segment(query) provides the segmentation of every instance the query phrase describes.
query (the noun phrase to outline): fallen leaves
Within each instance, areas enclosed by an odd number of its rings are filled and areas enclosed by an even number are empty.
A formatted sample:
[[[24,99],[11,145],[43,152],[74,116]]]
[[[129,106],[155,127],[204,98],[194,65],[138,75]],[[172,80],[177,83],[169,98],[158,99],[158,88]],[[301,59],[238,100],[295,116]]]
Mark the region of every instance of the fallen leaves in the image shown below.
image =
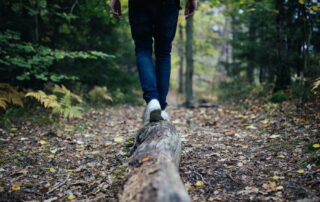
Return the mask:
[[[296,201],[295,189],[290,187],[290,183],[297,184],[297,188],[306,188],[311,193],[317,194],[315,186],[319,182],[312,176],[320,174],[320,170],[311,161],[305,169],[300,163],[318,156],[314,153],[319,151],[319,141],[310,135],[317,133],[315,128],[305,120],[302,125],[287,125],[296,122],[279,114],[275,105],[273,109],[274,113],[270,116],[264,112],[259,112],[260,108],[256,107],[254,112],[249,109],[242,111],[231,110],[227,104],[224,109],[219,108],[197,109],[172,108],[171,112],[176,127],[184,139],[184,147],[181,161],[180,172],[187,190],[195,202],[215,200],[226,201],[285,201],[286,197]],[[114,201],[116,196],[119,192],[127,170],[124,166],[127,160],[124,150],[134,137],[140,126],[139,120],[140,114],[135,113],[144,109],[137,107],[130,107],[123,109],[110,108],[103,110],[90,110],[83,123],[68,121],[61,122],[62,126],[55,131],[56,136],[47,136],[47,128],[28,124],[26,127],[16,126],[17,130],[10,133],[16,133],[10,141],[0,148],[1,155],[0,160],[0,192],[14,192],[12,185],[16,185],[17,194],[30,197],[30,201],[48,200],[45,202],[62,201],[92,200],[99,194],[103,195],[107,201]],[[146,172],[151,175],[159,173],[157,169],[151,169]],[[153,159],[147,156],[140,162],[148,162]],[[207,124],[209,120],[217,123],[213,126]],[[300,168],[304,168],[303,173],[296,172]],[[311,152],[306,154],[304,148],[308,148]],[[192,170],[198,170],[200,174],[195,174]],[[41,197],[32,192],[40,193]]]
[[[300,169],[296,171],[298,174],[304,174],[306,172],[302,169]]]

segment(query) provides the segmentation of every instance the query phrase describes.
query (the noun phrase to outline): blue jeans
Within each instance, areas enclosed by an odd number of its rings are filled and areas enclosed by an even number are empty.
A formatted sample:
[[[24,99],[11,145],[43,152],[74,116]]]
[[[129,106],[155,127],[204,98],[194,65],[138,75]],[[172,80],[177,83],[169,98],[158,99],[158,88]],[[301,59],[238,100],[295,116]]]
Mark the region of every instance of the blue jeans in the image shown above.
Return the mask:
[[[135,52],[140,82],[143,92],[143,97],[147,104],[152,99],[158,99],[163,111],[167,105],[166,98],[168,93],[169,87],[171,67],[171,58],[172,42],[174,38],[176,30],[179,11],[179,0],[129,0],[129,20],[131,28],[131,32],[135,45]],[[155,60],[155,64],[153,60],[153,46],[154,44]]]

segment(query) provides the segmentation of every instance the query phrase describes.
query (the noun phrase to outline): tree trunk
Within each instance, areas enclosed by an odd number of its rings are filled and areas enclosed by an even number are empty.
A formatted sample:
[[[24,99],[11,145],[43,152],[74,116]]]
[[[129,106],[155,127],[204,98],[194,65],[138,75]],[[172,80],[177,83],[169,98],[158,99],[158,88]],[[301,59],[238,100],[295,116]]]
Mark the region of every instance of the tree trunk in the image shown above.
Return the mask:
[[[183,44],[184,44],[183,33],[183,28],[181,24],[179,24],[179,56],[180,57],[179,64],[179,87],[178,91],[179,93],[183,93],[185,88],[184,85],[184,57],[185,59],[184,55]]]
[[[254,82],[254,74],[255,50],[255,46],[254,48],[252,44],[249,48],[247,61],[248,61],[248,65],[246,69],[247,82],[252,83]],[[255,42],[256,34],[256,29],[254,24],[255,24],[254,14],[251,13],[250,15],[249,24],[249,39],[250,43],[254,43]]]
[[[129,171],[128,178],[124,186],[123,194],[120,197],[120,202],[187,202],[191,201],[186,191],[179,175],[178,167],[179,167],[181,151],[181,139],[180,134],[176,131],[175,127],[164,121],[151,123],[140,130],[136,138],[135,150],[129,162]]]
[[[193,104],[193,73],[194,69],[193,56],[193,17],[191,17],[191,18],[187,20],[186,27],[186,79],[185,83],[186,89],[186,106],[192,106]]]
[[[291,82],[291,78],[290,67],[288,63],[288,45],[287,24],[287,9],[285,6],[286,2],[284,0],[278,1],[276,1],[277,8],[278,10],[277,23],[278,41],[278,45],[279,65],[277,71],[277,75],[276,82],[275,91],[280,90],[286,89],[290,86]]]

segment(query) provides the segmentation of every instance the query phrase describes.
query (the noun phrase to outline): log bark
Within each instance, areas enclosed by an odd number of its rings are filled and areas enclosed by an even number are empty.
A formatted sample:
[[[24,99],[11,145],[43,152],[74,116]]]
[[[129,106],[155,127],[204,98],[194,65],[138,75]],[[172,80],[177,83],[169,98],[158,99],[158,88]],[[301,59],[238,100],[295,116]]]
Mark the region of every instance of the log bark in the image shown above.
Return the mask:
[[[179,169],[181,150],[181,139],[180,135],[176,130],[174,126],[165,121],[160,121],[162,122],[150,123],[139,131],[136,137],[135,149],[129,161],[129,171],[122,195],[120,197],[120,202],[187,202],[191,201],[180,178],[178,167]]]

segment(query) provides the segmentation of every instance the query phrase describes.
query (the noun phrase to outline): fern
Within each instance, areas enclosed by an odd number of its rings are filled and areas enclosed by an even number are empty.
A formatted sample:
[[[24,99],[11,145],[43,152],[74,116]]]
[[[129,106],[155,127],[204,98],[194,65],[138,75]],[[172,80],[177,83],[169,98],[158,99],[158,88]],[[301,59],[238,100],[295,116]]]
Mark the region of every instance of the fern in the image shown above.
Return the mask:
[[[52,112],[56,114],[60,114],[64,116],[66,118],[79,118],[82,116],[83,112],[83,108],[79,106],[74,106],[73,103],[76,102],[82,102],[82,101],[81,97],[73,93],[63,86],[61,87],[56,85],[53,90],[55,92],[59,93],[63,95],[58,101],[58,99],[56,95],[48,95],[44,92],[40,90],[39,90],[35,92],[28,92],[25,97],[32,97],[36,99],[39,102],[46,108],[52,108]]]
[[[316,89],[318,89],[320,86],[320,77],[318,78],[317,78],[313,84],[312,92],[313,90],[315,93]]]
[[[29,92],[24,96],[28,97],[32,97],[36,99],[38,101],[46,108],[53,108],[58,107],[59,103],[57,101],[57,97],[54,95],[48,95],[44,92],[40,90],[36,91],[38,92]]]
[[[53,87],[53,92],[59,93],[63,95],[67,96],[67,95],[71,97],[71,99],[77,102],[81,103],[82,101],[81,97],[73,93],[69,90],[63,85],[60,86],[55,84],[54,89]]]
[[[65,118],[81,118],[83,113],[83,108],[78,106],[72,106],[72,98],[70,94],[68,95],[66,95],[60,99],[59,106],[55,107],[53,110],[54,113],[62,114]]]
[[[0,97],[0,108],[6,109],[7,105],[7,100],[3,98]]]
[[[102,102],[100,101],[105,102],[112,101],[112,97],[108,95],[107,89],[108,88],[104,87],[95,86],[89,93],[89,97],[91,101],[96,103],[98,102]]]
[[[52,111],[55,113],[61,114],[66,118],[81,118],[83,114],[83,108],[78,106],[70,106],[66,108],[64,108],[60,106],[56,108]]]
[[[9,84],[5,83],[0,83],[0,108],[6,109],[6,107],[10,104],[23,107],[23,101],[24,93],[22,92],[20,92],[14,87]]]

